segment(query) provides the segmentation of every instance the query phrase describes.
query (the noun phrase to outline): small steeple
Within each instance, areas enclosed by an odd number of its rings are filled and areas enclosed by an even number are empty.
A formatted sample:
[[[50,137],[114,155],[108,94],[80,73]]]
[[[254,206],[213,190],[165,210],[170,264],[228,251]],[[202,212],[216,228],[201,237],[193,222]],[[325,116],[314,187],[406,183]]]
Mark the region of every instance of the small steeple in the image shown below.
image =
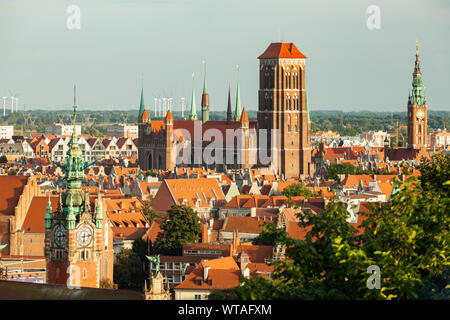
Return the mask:
[[[168,110],[166,114],[165,121],[166,123],[170,123],[168,122],[172,123],[174,119],[173,120],[173,116],[170,110]]]
[[[98,196],[96,206],[96,211],[95,220],[96,228],[101,229],[103,226],[103,209],[101,195],[100,189],[98,192]]]
[[[310,119],[310,115],[308,107],[307,97],[307,93],[305,91],[305,109],[307,113],[307,122],[311,122]]]
[[[418,40],[416,40],[416,54],[415,67],[413,75],[417,75],[420,74],[421,76],[420,66],[419,53],[418,44]]]
[[[143,88],[143,76],[141,76],[141,91],[140,106],[138,118],[138,120],[141,120],[143,113],[145,109],[144,99]]]
[[[44,218],[45,220],[45,228],[47,229],[51,228],[52,218],[52,210],[50,197],[50,193],[49,191],[48,197],[48,201],[46,209],[46,213]]]
[[[197,120],[198,118],[196,110],[195,97],[194,77],[194,72],[192,75],[193,82],[192,91],[191,106],[191,108],[189,116],[190,121],[191,120]]]
[[[230,88],[230,84],[229,86],[228,96],[227,113],[227,122],[234,120],[231,118],[233,117],[231,105],[231,101]]]
[[[70,200],[68,208],[68,213],[66,218],[67,228],[67,229],[72,230],[70,229],[75,229],[76,219],[74,212],[73,202],[72,199],[74,198],[70,197]]]
[[[209,96],[207,91],[206,76],[206,60],[203,60],[204,68],[204,80],[202,98],[201,104],[202,110],[202,120],[204,123],[208,121],[209,119],[209,107],[210,105],[209,100]]]
[[[70,147],[77,145],[77,140],[76,123],[76,111],[77,107],[76,102],[76,85],[74,85],[74,103],[73,107],[74,111],[73,118],[73,131],[70,144],[72,146]]]
[[[241,115],[241,109],[240,92],[239,75],[239,66],[237,66],[238,78],[237,84],[236,99],[236,103],[234,116],[234,120],[239,120]]]
[[[244,107],[241,115],[240,120],[243,123],[249,123],[248,117],[246,111]]]

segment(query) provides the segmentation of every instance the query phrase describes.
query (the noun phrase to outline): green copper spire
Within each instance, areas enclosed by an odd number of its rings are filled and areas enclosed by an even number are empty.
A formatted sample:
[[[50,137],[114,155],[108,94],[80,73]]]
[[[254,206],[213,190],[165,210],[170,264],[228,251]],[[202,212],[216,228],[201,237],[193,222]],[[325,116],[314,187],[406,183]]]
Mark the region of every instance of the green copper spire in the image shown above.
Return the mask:
[[[310,116],[308,106],[307,98],[307,94],[305,92],[305,109],[307,113],[307,122],[311,122],[310,120]]]
[[[69,214],[70,210],[72,215],[80,214],[83,211],[85,198],[82,189],[82,183],[85,177],[84,172],[85,166],[83,153],[77,141],[76,122],[76,94],[74,100],[73,132],[71,140],[69,144],[69,148],[64,166],[62,166],[65,172],[64,180],[66,181],[67,186],[66,190],[62,196],[62,200],[60,206],[64,214]],[[68,206],[70,202],[71,206]],[[76,92],[74,88],[74,93]]]
[[[193,80],[192,93],[191,104],[191,108],[189,116],[190,121],[191,120],[197,120],[198,118],[196,110],[195,97],[194,77],[194,72],[192,76]]]
[[[422,80],[422,74],[420,68],[419,52],[418,45],[418,41],[416,41],[416,52],[415,69],[414,67],[412,86],[413,87],[410,99],[410,104],[422,105],[426,103],[426,97],[425,97],[423,85]]]
[[[206,60],[203,60],[204,68],[204,77],[203,90],[203,94],[207,94],[208,93],[207,90],[206,72]]]
[[[100,190],[99,191],[97,200],[96,211],[95,220],[96,228],[101,229],[103,226],[103,216],[102,212],[103,212],[102,206],[102,202]]]
[[[51,228],[52,220],[52,210],[50,197],[50,193],[49,192],[48,199],[48,203],[46,209],[46,213],[44,218],[45,220],[45,229],[47,229]]]
[[[143,113],[145,109],[144,100],[143,88],[142,86],[141,91],[140,105],[138,121],[140,121],[142,116],[142,112]]]
[[[234,116],[234,120],[240,120],[241,114],[242,113],[241,109],[240,92],[239,75],[239,66],[237,66],[238,72],[237,90],[236,93],[236,103]]]

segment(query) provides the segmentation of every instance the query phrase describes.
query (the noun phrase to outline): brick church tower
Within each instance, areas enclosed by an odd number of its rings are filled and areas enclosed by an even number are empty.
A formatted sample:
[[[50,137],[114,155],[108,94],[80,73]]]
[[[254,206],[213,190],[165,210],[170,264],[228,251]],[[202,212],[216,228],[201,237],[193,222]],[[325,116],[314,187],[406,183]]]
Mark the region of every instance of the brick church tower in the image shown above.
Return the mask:
[[[422,81],[422,75],[420,67],[418,43],[416,40],[416,55],[415,66],[413,74],[412,91],[408,98],[408,147],[416,149],[426,148],[427,144],[427,105],[426,96],[424,92]]]
[[[260,86],[258,98],[258,119],[259,129],[266,129],[268,134],[269,152],[277,166],[278,174],[286,179],[304,177],[315,174],[311,160],[310,127],[305,86],[305,62],[306,56],[301,53],[293,43],[272,43],[258,59],[260,60]],[[270,133],[273,129],[278,131],[278,136],[273,142],[270,138]]]
[[[82,191],[82,182],[85,176],[83,170],[89,166],[84,163],[81,150],[77,141],[77,134],[74,127],[67,158],[64,166],[60,166],[64,169],[67,186],[66,191],[60,195],[58,208],[55,212],[51,208],[50,197],[45,216],[45,255],[47,263],[47,283],[65,285],[75,287],[99,287],[102,279],[113,280],[113,235],[106,216],[103,211],[105,205],[99,193],[91,211],[91,202],[88,192]],[[76,117],[76,106],[74,106],[74,124]]]

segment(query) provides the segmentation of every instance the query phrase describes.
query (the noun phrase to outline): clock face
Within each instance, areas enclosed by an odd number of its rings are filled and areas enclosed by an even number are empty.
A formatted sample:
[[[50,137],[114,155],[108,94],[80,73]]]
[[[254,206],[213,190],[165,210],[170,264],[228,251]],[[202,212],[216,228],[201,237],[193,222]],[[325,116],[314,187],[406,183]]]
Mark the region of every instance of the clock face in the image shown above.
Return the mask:
[[[76,238],[79,245],[84,247],[90,244],[92,240],[92,232],[90,228],[85,226],[82,226],[77,232]]]
[[[67,234],[66,230],[63,226],[59,225],[55,228],[54,235],[54,240],[57,246],[61,247],[65,245],[67,240]]]
[[[145,130],[145,134],[147,135],[151,135],[150,134],[152,130],[151,126],[147,126]]]
[[[416,113],[416,117],[421,120],[422,119],[425,117],[425,112],[421,109],[419,109]]]

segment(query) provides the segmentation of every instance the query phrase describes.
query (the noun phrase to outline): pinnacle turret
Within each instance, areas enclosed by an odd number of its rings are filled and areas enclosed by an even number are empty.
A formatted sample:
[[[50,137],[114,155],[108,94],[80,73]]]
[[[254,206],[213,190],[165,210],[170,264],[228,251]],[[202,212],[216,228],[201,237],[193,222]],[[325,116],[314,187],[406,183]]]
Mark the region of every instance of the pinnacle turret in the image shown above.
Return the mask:
[[[195,95],[194,78],[194,73],[192,77],[193,79],[192,93],[191,102],[191,108],[189,116],[190,121],[191,120],[197,120],[198,118],[196,110]]]
[[[236,96],[236,103],[235,107],[234,120],[239,120],[241,116],[242,111],[241,110],[240,92],[239,75],[239,70],[238,73],[238,78]]]

